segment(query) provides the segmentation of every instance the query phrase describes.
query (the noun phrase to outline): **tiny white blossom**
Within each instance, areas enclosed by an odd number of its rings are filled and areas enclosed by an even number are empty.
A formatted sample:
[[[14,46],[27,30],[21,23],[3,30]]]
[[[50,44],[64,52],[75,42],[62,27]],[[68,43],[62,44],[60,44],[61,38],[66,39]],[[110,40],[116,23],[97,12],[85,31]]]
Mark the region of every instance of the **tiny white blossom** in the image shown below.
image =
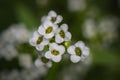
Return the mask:
[[[16,49],[13,45],[9,44],[7,45],[6,45],[1,48],[0,49],[1,53],[0,51],[0,56],[5,58],[5,59],[9,61],[9,60],[13,60],[12,59],[17,57],[18,55],[18,53]]]
[[[33,62],[32,63],[32,59],[31,55],[27,54],[20,54],[19,57],[19,63],[22,67],[29,68],[31,67]]]
[[[38,57],[35,61],[35,66],[38,68],[45,66],[49,68],[52,66],[52,62],[48,59],[43,56]]]
[[[52,23],[53,22],[47,21],[46,20],[43,24],[43,25],[40,26],[38,30],[38,32],[46,38],[48,39],[53,37],[54,36],[56,31],[58,27],[57,25]]]
[[[72,33],[68,32],[68,25],[66,24],[62,24],[59,29],[58,29],[56,33],[55,38],[56,43],[62,43],[64,41],[70,41],[71,39],[71,34]]]
[[[27,30],[26,26],[25,25],[21,23],[22,24],[14,24],[9,27],[9,28],[4,31],[3,31],[1,36],[4,41],[10,43],[16,43],[14,44],[19,43],[23,43],[27,42],[31,34],[31,31]]]
[[[19,71],[15,70],[11,70],[13,71],[9,72],[7,77],[5,78],[8,78],[3,80],[21,80],[20,74]]]
[[[77,11],[81,11],[85,10],[87,6],[86,1],[87,0],[68,0],[68,9],[73,12]]]
[[[55,62],[60,62],[61,60],[62,54],[64,54],[65,50],[64,46],[56,44],[57,43],[51,43],[49,49],[50,50],[45,53],[45,57],[54,61]]]
[[[60,23],[63,19],[64,18],[60,15],[56,15],[58,14],[54,11],[52,9],[48,14],[47,16],[43,16],[41,20],[43,22],[47,20],[51,21],[52,23],[56,24]]]
[[[35,46],[37,50],[41,51],[45,48],[43,47],[49,43],[50,42],[46,39],[36,31],[35,31],[32,38],[29,40],[29,43],[33,46]]]
[[[75,45],[70,46],[67,50],[70,55],[71,53],[71,57],[70,58],[73,63],[76,63],[80,61],[80,60],[84,60],[89,54],[89,48],[85,46],[85,45],[82,41],[78,41]]]

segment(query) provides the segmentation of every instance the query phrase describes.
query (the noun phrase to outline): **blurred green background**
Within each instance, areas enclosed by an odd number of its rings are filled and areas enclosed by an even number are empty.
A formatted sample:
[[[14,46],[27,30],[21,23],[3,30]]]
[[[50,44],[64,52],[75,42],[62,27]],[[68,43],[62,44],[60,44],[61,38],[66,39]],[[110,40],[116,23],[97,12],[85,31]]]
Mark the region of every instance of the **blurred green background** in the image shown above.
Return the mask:
[[[65,79],[68,80],[120,80],[120,1],[118,0],[0,0],[0,33],[1,33],[5,30],[10,27],[10,25],[19,23],[21,22],[25,24],[28,30],[36,30],[41,23],[41,17],[48,14],[47,13],[51,10],[52,10],[56,11],[58,15],[59,14],[63,16],[63,19],[62,23],[67,23],[69,26],[69,30],[72,34],[72,40],[75,42],[79,40],[81,40],[85,42],[89,47],[91,52],[92,60],[89,67],[85,73],[84,78],[81,78],[81,74],[85,72],[80,72],[76,74],[73,67],[72,73],[75,73],[77,78]],[[96,24],[96,29],[99,22],[107,16],[109,20],[110,18],[112,21],[114,16],[116,21],[115,24],[118,24],[113,26],[107,30],[110,31],[109,29],[116,29],[114,33],[112,31],[110,35],[116,33],[116,34],[112,36],[116,36],[117,34],[117,38],[113,37],[111,42],[109,44],[109,39],[104,40],[102,39],[104,35],[104,34],[101,35],[97,34],[93,37],[87,38],[84,35],[84,30],[83,26],[84,22],[88,19],[93,19]],[[40,78],[40,80],[62,80],[61,76],[67,73],[64,73],[60,72],[65,68],[69,67],[66,62],[63,67],[58,64],[52,67],[44,77]],[[9,64],[14,66],[8,66],[6,67],[5,63],[6,61],[4,59],[0,59],[0,71],[5,71],[3,70],[7,68],[11,70],[12,68],[9,67],[15,67],[19,64],[12,64],[18,61],[14,60],[16,61],[12,60]],[[74,1],[78,1],[78,3],[74,3]],[[71,63],[70,65],[77,65],[72,63]],[[78,7],[73,7],[78,4]],[[32,51],[28,49],[28,52]],[[71,3],[69,2],[72,1]]]

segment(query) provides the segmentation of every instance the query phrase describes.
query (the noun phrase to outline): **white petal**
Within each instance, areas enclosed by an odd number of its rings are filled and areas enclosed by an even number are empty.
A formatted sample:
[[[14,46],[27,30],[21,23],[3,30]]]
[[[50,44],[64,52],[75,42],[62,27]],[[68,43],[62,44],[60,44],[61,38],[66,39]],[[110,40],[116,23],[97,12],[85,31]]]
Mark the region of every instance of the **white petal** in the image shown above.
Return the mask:
[[[73,63],[76,63],[80,61],[81,59],[81,57],[75,55],[71,55],[71,57],[70,58]]]
[[[76,54],[75,51],[75,46],[70,46],[67,50],[69,54]]]
[[[56,21],[53,23],[57,24],[60,23],[63,19],[64,18],[60,15],[58,15]]]
[[[30,45],[35,46],[36,46],[36,39],[35,38],[31,38],[29,41]]]
[[[41,19],[42,24],[47,18],[47,16],[43,16]]]
[[[62,43],[64,40],[62,37],[61,38],[59,34],[56,34],[55,38],[55,42],[58,43]]]
[[[56,43],[51,43],[49,49],[50,50],[56,49],[58,46]]]
[[[60,54],[63,54],[65,51],[65,47],[61,45],[61,46],[58,47],[59,49]]]
[[[46,65],[48,68],[52,67],[52,62],[50,60]]]
[[[68,33],[65,33],[65,41],[70,41],[72,36],[70,32],[66,32]]]
[[[52,32],[48,34],[44,34],[44,37],[47,39],[52,38],[54,35],[54,33]]]
[[[33,34],[33,38],[34,37],[42,36],[37,32],[39,31],[35,31]]]
[[[44,45],[43,45],[40,44],[36,46],[36,48],[38,51],[42,51],[44,49]]]
[[[53,58],[52,57],[52,55],[50,51],[49,51],[45,53],[45,57],[49,59]]]
[[[68,29],[68,25],[66,24],[62,24],[60,27],[62,30],[66,32]]]
[[[45,65],[41,62],[41,60],[40,59],[36,59],[35,62],[35,66],[38,67]]]
[[[53,23],[51,21],[47,20],[43,23],[43,26],[46,30],[49,26],[53,26]]]
[[[49,41],[50,40],[44,39],[43,38],[43,43],[42,41],[41,45],[48,45]]]
[[[56,32],[58,28],[58,25],[53,24],[53,31]]]
[[[51,10],[48,14],[48,16],[54,17],[58,16],[57,15],[55,11]]]
[[[82,50],[85,46],[85,45],[82,41],[78,41],[75,45],[76,47],[80,47]]]
[[[45,33],[45,28],[44,30],[43,26],[40,26],[38,29],[39,34],[44,35]]]
[[[85,47],[83,50],[83,56],[87,57],[88,55],[89,57],[89,52],[90,52],[88,47]]]
[[[51,59],[55,62],[60,62],[61,60],[61,56],[56,56]]]

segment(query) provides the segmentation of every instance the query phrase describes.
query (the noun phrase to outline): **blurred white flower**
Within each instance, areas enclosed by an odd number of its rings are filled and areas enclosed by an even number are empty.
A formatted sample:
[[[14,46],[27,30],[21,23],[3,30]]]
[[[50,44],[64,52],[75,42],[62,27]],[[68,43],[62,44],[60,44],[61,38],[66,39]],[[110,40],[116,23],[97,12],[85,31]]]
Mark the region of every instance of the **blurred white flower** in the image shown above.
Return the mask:
[[[52,66],[52,62],[48,59],[43,56],[38,57],[35,61],[35,65],[37,68],[41,68],[41,67],[45,66],[49,68]]]
[[[35,46],[37,50],[41,51],[45,48],[43,47],[49,43],[49,40],[46,39],[36,31],[35,31],[32,38],[29,40],[29,43],[33,46]]]
[[[82,30],[84,37],[90,39],[88,38],[92,38],[97,35],[97,30],[95,21],[92,19],[86,19],[84,23],[83,24],[83,28],[82,29],[84,30]]]
[[[7,79],[5,80],[21,80],[20,73],[16,70],[12,70],[8,75],[7,77],[6,75]]]
[[[91,18],[90,20],[90,18],[85,20],[85,21],[82,28],[83,35],[86,39],[90,39],[89,40],[94,42],[100,44],[100,46],[102,46],[106,47],[114,41],[117,40],[118,36],[117,25],[118,27],[118,19],[114,16],[105,16],[100,19],[98,20],[100,21],[95,21],[95,20]]]
[[[30,68],[33,64],[31,55],[29,54],[20,54],[18,58],[19,58],[19,63],[22,67],[26,68]]]
[[[6,45],[1,48],[0,49],[1,52],[0,53],[1,57],[3,57],[7,60],[11,60],[19,55],[18,54],[18,53],[16,49],[13,45],[7,44],[9,45]]]
[[[64,46],[56,44],[57,43],[51,43],[49,49],[50,50],[45,53],[45,57],[54,61],[55,62],[60,62],[61,60],[62,55],[64,54],[65,50]]]
[[[32,34],[31,31],[27,30],[24,24],[20,23],[22,24],[16,24],[12,25],[6,30],[2,33],[2,38],[5,42],[12,43],[16,43],[14,44],[19,43],[23,43],[28,41],[31,34]]]
[[[43,16],[41,20],[43,22],[45,22],[47,20],[51,21],[52,23],[56,24],[60,23],[63,19],[64,18],[60,15],[56,15],[58,14],[54,11],[52,9],[48,14],[47,16]]]
[[[117,31],[118,22],[116,17],[112,17],[108,16],[103,18],[102,18],[99,23],[98,27],[98,31],[101,36],[102,34],[103,39],[102,37],[103,41],[103,42],[107,43],[105,42],[110,43],[114,40],[117,39],[118,34]]]
[[[82,11],[86,9],[87,3],[86,5],[86,0],[68,0],[68,9],[71,11]]]
[[[73,63],[76,63],[82,60],[82,61],[87,57],[89,56],[89,48],[85,46],[83,42],[81,41],[77,41],[79,42],[75,43],[75,45],[70,46],[67,50],[70,55],[71,53],[71,57],[70,58]]]
[[[64,41],[70,41],[71,39],[71,34],[72,33],[68,32],[68,25],[66,24],[62,24],[60,27],[60,29],[59,27],[56,33],[55,38],[56,43],[62,43]]]
[[[52,38],[55,34],[56,31],[58,27],[58,25],[56,25],[49,21],[46,21],[39,27],[38,32],[46,38],[48,39]]]
[[[21,76],[22,80],[35,80],[46,74],[46,69],[45,71],[42,67],[40,70],[38,69],[34,66],[31,67],[26,69],[23,69],[21,72]]]

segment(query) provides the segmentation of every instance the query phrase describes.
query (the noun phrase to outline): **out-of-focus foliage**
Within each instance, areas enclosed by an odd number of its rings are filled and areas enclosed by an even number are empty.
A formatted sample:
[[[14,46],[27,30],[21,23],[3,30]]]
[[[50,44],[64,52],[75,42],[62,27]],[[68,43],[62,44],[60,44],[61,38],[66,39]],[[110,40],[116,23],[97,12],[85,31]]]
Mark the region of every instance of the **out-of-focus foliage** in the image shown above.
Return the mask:
[[[0,80],[13,80],[13,77],[20,77],[19,80],[74,80],[120,80],[120,41],[120,1],[118,0],[0,0]],[[68,61],[63,61],[59,63],[54,63],[52,67],[49,69],[44,68],[46,67],[39,68],[39,70],[34,66],[34,62],[38,53],[35,49],[36,48],[31,47],[28,42],[29,38],[33,32],[35,30],[36,30],[41,23],[41,17],[47,14],[50,10],[54,10],[55,11],[63,16],[63,22],[61,23],[67,23],[69,26],[69,31],[73,34],[72,38],[75,42],[79,40],[83,41],[89,46],[91,53],[90,59],[89,59],[84,63],[81,62],[76,64],[72,63]],[[20,23],[24,24],[24,27],[21,27]],[[17,24],[18,25],[13,25],[13,24]],[[67,58],[66,55],[65,58]],[[22,36],[25,35],[24,37]]]

